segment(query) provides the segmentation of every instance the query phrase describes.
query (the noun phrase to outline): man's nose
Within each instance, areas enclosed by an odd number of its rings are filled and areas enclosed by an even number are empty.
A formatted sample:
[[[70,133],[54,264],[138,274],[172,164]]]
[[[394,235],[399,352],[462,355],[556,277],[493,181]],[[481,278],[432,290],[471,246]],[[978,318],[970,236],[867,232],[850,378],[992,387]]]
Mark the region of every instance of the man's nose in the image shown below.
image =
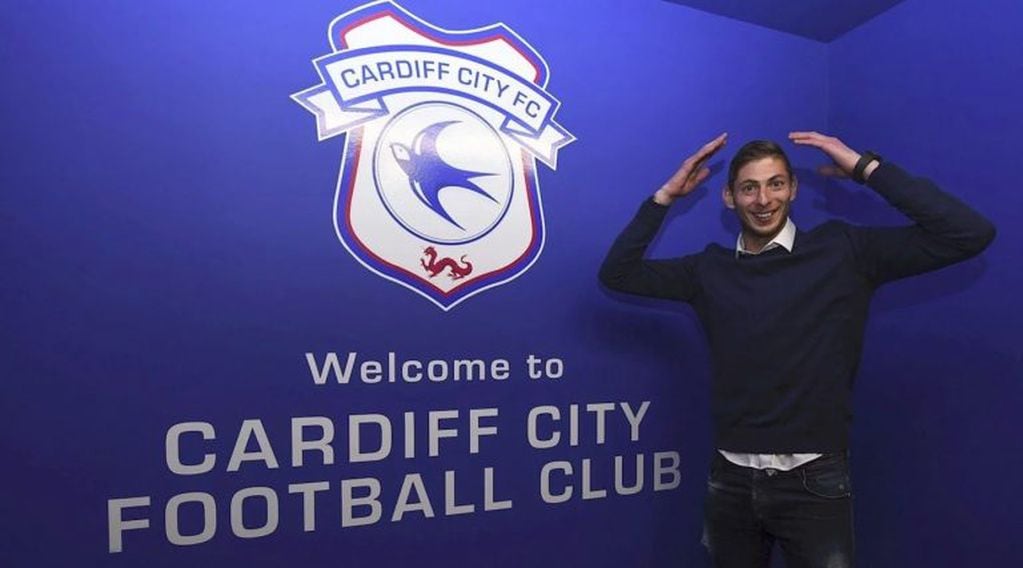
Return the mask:
[[[760,188],[757,194],[757,204],[766,206],[769,202],[767,191],[767,188]]]

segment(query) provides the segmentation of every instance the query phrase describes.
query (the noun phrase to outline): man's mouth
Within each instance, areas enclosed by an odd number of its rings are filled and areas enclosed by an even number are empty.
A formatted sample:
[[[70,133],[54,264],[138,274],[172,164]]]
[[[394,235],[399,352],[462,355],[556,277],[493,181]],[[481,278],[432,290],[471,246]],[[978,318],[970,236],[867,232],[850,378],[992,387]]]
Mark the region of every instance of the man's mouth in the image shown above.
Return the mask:
[[[776,211],[762,212],[753,212],[752,215],[757,222],[761,224],[765,224],[769,223],[772,219]]]

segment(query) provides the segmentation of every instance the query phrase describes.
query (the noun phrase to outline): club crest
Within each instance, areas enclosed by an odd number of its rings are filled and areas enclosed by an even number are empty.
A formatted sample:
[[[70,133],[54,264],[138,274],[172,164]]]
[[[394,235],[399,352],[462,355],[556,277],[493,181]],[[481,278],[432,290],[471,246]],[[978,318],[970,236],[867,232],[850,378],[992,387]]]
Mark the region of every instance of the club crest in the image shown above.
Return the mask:
[[[334,204],[335,229],[342,244],[359,262],[374,273],[417,292],[445,310],[482,291],[509,282],[527,270],[541,253],[544,241],[544,223],[536,169],[537,160],[556,170],[557,151],[575,138],[553,120],[560,103],[545,90],[549,75],[546,63],[530,45],[502,23],[460,32],[441,29],[419,19],[392,1],[369,3],[339,16],[328,27],[332,53],[312,60],[322,82],[291,97],[315,115],[319,140],[346,135]]]

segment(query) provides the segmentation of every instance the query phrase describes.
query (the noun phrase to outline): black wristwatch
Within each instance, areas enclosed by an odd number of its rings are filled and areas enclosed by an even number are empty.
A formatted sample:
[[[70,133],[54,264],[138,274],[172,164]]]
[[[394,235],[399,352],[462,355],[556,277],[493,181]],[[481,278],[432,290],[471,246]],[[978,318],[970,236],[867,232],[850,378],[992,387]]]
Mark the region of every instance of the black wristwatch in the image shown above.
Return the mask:
[[[883,159],[880,155],[867,149],[855,165],[851,174],[851,178],[859,184],[865,184],[866,180],[863,174],[867,166],[872,162],[876,160],[880,163]]]

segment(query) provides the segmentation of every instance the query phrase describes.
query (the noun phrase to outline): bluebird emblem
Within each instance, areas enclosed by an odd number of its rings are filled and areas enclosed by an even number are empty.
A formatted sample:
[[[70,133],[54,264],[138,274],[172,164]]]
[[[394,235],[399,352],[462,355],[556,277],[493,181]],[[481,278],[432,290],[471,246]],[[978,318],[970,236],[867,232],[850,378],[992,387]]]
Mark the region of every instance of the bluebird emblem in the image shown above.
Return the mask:
[[[411,147],[395,142],[390,145],[391,151],[400,168],[408,178],[410,188],[419,200],[432,211],[460,229],[466,229],[448,213],[439,199],[440,191],[446,189],[461,189],[481,196],[497,204],[497,200],[471,180],[477,177],[495,175],[491,173],[462,169],[451,165],[440,156],[437,149],[437,140],[444,129],[459,122],[452,120],[435,123],[423,129],[415,136]]]

